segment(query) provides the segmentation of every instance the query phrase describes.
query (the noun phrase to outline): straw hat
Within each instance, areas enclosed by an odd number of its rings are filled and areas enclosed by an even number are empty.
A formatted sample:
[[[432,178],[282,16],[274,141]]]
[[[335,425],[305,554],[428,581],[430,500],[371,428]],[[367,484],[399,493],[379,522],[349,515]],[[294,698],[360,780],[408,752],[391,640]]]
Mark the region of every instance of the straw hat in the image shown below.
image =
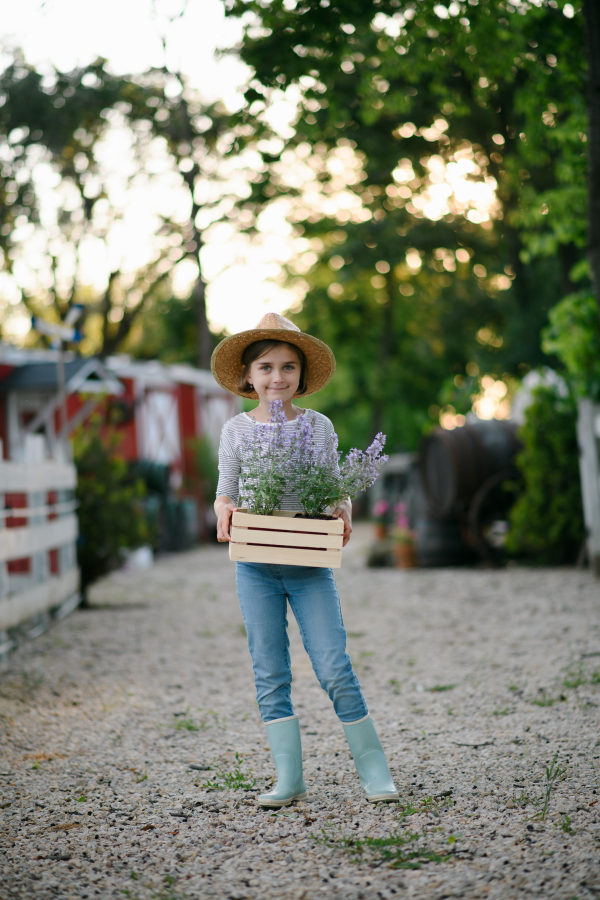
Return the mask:
[[[242,371],[242,355],[245,349],[254,342],[266,339],[288,342],[298,347],[304,352],[307,362],[307,389],[304,394],[310,394],[319,390],[329,382],[335,370],[335,358],[330,348],[317,338],[301,332],[291,321],[276,313],[267,313],[259,322],[255,329],[244,331],[226,338],[215,348],[211,360],[211,371],[217,382],[225,389],[239,396],[258,400],[257,392],[241,392],[239,388]]]

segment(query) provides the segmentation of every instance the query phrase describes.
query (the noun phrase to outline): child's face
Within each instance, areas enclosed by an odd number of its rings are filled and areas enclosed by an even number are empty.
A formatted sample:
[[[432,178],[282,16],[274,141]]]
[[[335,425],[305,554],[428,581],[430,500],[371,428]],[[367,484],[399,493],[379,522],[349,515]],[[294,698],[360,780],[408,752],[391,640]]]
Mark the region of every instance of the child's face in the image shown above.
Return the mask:
[[[280,400],[284,403],[292,398],[298,389],[301,373],[301,366],[299,358],[293,349],[288,345],[282,344],[268,351],[262,356],[251,363],[246,379],[251,383],[262,402],[271,402],[275,400]]]

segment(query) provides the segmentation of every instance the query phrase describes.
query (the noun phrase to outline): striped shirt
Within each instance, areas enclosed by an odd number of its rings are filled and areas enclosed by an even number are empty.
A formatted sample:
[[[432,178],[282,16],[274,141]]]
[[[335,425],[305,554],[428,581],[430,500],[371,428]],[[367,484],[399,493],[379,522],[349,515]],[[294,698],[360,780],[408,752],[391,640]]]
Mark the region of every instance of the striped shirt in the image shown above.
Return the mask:
[[[244,463],[242,449],[243,438],[251,433],[254,421],[247,413],[241,413],[225,423],[221,433],[219,452],[219,477],[216,497],[226,495],[237,505],[239,498],[240,478],[243,482],[244,472]],[[331,447],[336,439],[332,422],[325,416],[315,411],[308,409],[302,414],[314,417],[314,443],[317,448]],[[285,493],[281,503],[281,510],[300,510],[300,503],[296,492]],[[284,428],[294,429],[300,416],[287,422]]]

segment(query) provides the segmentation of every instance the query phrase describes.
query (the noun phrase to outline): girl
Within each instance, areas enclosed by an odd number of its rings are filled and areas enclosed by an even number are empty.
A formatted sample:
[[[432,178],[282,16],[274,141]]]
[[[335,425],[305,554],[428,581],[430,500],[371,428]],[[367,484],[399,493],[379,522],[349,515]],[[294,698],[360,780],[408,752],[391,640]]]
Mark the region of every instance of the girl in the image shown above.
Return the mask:
[[[343,726],[366,798],[371,801],[395,801],[399,798],[348,653],[338,593],[331,569],[312,567],[236,562],[236,585],[253,664],[259,712],[265,724],[278,778],[275,788],[259,797],[260,806],[280,807],[307,796],[303,774],[299,723],[291,702],[291,673],[287,624],[288,601],[298,624],[302,639],[320,684],[328,694]],[[227,422],[222,430],[219,457],[219,479],[215,506],[218,541],[229,541],[230,522],[239,497],[239,480],[244,477],[243,438],[252,427],[252,420],[266,424],[270,421],[269,403],[281,399],[288,422],[284,427],[293,428],[300,415],[315,417],[315,439],[321,447],[330,445],[334,437],[333,425],[323,414],[293,406],[293,398],[316,392],[329,382],[336,367],[331,349],[318,339],[301,332],[291,321],[271,312],[260,321],[257,328],[231,336],[220,343],[212,355],[212,374],[223,387],[239,396],[260,400],[251,414],[241,413]],[[332,514],[344,522],[343,545],[347,544],[352,531],[350,499],[340,504]],[[291,492],[284,497],[282,509],[300,509],[297,497]]]

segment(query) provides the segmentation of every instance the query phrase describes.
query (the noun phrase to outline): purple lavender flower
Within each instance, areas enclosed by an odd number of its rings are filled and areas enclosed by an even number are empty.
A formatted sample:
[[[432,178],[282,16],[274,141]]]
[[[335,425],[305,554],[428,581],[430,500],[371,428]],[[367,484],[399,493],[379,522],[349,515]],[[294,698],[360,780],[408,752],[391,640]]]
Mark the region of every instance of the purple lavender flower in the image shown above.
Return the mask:
[[[242,476],[240,480],[240,499],[252,512],[269,514],[280,507],[284,494],[296,492],[303,510],[309,516],[321,515],[329,507],[334,507],[343,499],[354,496],[374,483],[381,468],[388,458],[382,452],[386,438],[380,432],[365,452],[353,448],[341,464],[337,435],[334,434],[328,446],[320,447],[316,445],[314,433],[315,417],[308,411],[297,418],[293,429],[286,427],[288,423],[281,401],[274,401],[270,406],[271,418],[268,423],[253,422],[252,432],[244,439]]]
[[[281,506],[281,502],[287,489],[289,461],[292,450],[291,436],[286,428],[287,422],[282,401],[275,401],[270,404],[271,420],[267,423],[253,422],[252,431],[245,438],[242,445],[243,466],[240,481],[240,501],[253,513],[270,514]]]

